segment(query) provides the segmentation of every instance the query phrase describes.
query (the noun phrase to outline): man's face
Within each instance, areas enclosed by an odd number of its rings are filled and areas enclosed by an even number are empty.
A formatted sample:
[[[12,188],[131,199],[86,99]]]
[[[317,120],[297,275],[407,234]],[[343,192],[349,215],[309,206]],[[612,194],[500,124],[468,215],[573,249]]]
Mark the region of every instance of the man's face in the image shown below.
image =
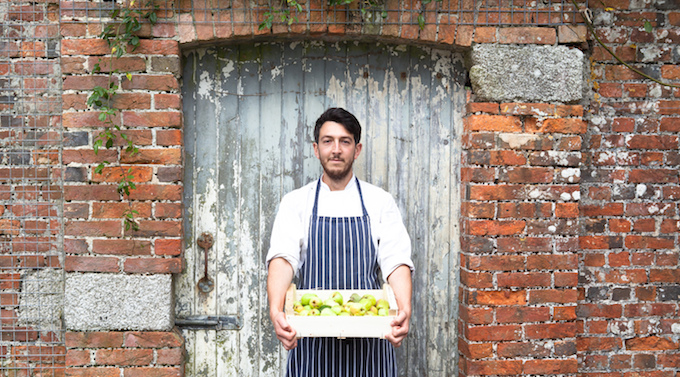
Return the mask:
[[[319,142],[314,144],[314,151],[322,166],[325,174],[330,178],[334,180],[340,180],[348,176],[352,171],[352,165],[355,159],[359,156],[362,146],[360,143],[356,144],[354,140],[354,136],[349,132],[340,123],[329,121],[324,123],[320,129],[319,136]]]

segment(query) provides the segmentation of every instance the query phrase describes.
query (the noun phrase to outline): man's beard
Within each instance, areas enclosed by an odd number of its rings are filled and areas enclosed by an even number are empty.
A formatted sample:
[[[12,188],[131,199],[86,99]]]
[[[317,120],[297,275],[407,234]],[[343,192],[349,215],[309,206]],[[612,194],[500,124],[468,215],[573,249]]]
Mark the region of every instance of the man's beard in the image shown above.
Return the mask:
[[[352,171],[353,161],[351,161],[346,167],[346,168],[340,171],[336,170],[332,171],[328,170],[324,164],[322,164],[323,170],[324,170],[324,174],[329,178],[334,181],[340,181],[350,175]]]

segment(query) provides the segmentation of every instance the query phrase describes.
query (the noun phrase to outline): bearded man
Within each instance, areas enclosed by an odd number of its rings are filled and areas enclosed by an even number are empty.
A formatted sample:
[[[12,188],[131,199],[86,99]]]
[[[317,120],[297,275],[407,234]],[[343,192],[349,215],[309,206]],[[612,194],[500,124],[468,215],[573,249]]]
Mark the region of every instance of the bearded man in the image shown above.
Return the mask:
[[[360,180],[354,175],[352,167],[362,150],[360,124],[354,115],[341,108],[329,108],[315,121],[313,149],[323,168],[323,174],[319,179],[285,195],[280,203],[272,232],[270,246],[266,260],[268,268],[267,288],[271,319],[278,339],[289,352],[287,370],[287,377],[326,376],[397,377],[397,369],[394,348],[401,345],[408,333],[411,308],[413,262],[411,258],[411,243],[393,197],[383,189]],[[392,332],[385,339],[371,338],[296,338],[296,331],[288,324],[284,311],[285,292],[295,277],[299,289],[379,289],[379,273],[393,288],[400,312],[391,324]]]

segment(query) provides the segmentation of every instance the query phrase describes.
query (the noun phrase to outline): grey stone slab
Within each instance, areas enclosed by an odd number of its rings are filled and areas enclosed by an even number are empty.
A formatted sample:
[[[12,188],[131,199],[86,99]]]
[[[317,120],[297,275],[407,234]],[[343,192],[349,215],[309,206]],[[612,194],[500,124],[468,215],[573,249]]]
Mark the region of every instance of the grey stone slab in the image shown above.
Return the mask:
[[[95,273],[67,273],[65,281],[64,321],[66,329],[81,331],[108,330],[169,330],[173,327],[171,285],[171,276],[166,274],[160,275],[130,275]]]
[[[480,99],[489,101],[508,102],[559,102],[568,103],[580,100],[583,95],[584,69],[584,55],[580,50],[561,46],[524,46],[508,45],[480,44],[473,47],[472,56],[472,66],[469,73],[474,93]]]

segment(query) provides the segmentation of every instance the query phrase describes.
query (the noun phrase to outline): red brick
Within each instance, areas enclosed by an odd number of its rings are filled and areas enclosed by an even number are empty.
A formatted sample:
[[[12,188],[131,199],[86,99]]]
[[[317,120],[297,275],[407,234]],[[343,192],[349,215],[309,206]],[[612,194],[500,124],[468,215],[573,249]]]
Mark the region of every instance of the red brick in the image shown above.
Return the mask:
[[[477,291],[470,294],[470,304],[479,305],[497,306],[520,305],[526,304],[526,291],[517,291],[501,290],[499,291]]]
[[[528,360],[525,362],[523,372],[529,375],[544,375],[567,374],[574,374],[578,372],[578,363],[576,359],[560,360],[543,359],[539,360]]]
[[[96,351],[95,361],[97,365],[131,366],[148,365],[153,362],[153,351],[150,349],[101,349]]]
[[[153,164],[170,165],[176,165],[181,164],[182,158],[182,153],[181,149],[175,148],[164,148],[162,149],[139,149],[139,152],[133,155],[125,154],[121,154],[121,163]]]
[[[471,182],[480,183],[489,182],[493,182],[495,178],[495,169],[491,168],[462,167],[460,173],[462,182]]]
[[[517,325],[499,325],[491,326],[484,325],[467,328],[465,331],[466,338],[472,341],[508,341],[521,339],[521,326]]]
[[[678,136],[662,135],[632,135],[626,139],[626,146],[631,149],[651,149],[674,150],[678,148]]]
[[[87,64],[87,70],[91,72],[95,72],[95,65],[99,65],[100,72],[107,73],[116,71],[121,72],[134,72],[145,71],[147,63],[145,57],[127,56],[122,56],[122,57],[114,59],[105,58],[101,59],[89,58]]]
[[[469,114],[477,113],[482,112],[480,113],[495,114],[499,114],[499,103],[477,102],[471,102],[466,104],[466,112]]]
[[[521,122],[518,117],[494,115],[471,115],[464,119],[465,130],[469,132],[482,131],[516,132],[521,132]]]
[[[76,368],[67,368],[66,376],[71,377],[120,377],[120,369],[116,367],[98,367]]]
[[[528,302],[531,304],[556,303],[564,304],[569,303],[574,303],[577,301],[577,297],[578,293],[575,289],[551,289],[547,290],[529,290],[529,298]]]
[[[550,203],[498,203],[498,218],[525,218],[548,217],[552,217],[552,207]]]
[[[553,319],[557,321],[577,320],[576,310],[576,306],[565,306],[563,307],[553,307],[553,312],[554,310]],[[583,332],[579,331],[579,334]]]
[[[562,218],[575,218],[579,216],[579,203],[555,203],[555,217]]]
[[[642,283],[646,283],[648,279],[645,270],[641,269],[628,269],[626,270],[615,270],[609,271],[604,274],[604,282],[621,284]]]
[[[86,112],[66,112],[62,114],[62,123],[64,128],[100,128],[105,127],[108,125],[98,119],[99,112],[95,111],[88,111]],[[119,115],[112,118],[114,125],[121,125],[120,119]]]
[[[181,236],[181,221],[165,221],[143,220],[138,220],[139,230],[132,230],[130,229],[125,231],[125,236],[142,237],[177,237]]]
[[[123,119],[126,126],[131,127],[166,127],[177,128],[181,126],[181,113],[176,111],[162,111],[140,112],[123,111]]]
[[[493,322],[493,309],[487,308],[483,308],[469,307],[465,305],[459,305],[459,318],[467,324],[477,325],[478,324],[489,324]]]
[[[507,238],[497,238],[497,244],[498,250],[505,253],[510,252],[515,252],[519,253],[526,252],[546,252],[552,250],[551,241],[549,238],[535,237],[524,237],[520,238],[514,237],[509,237]]]
[[[181,130],[158,130],[156,134],[156,145],[161,146],[177,146],[182,145],[183,135]]]
[[[125,239],[94,239],[92,245],[92,252],[96,254],[123,255],[151,255],[151,243],[148,241],[133,240]]]
[[[541,125],[537,124],[536,127],[527,127],[527,132],[546,133],[584,134],[587,131],[587,122],[581,119],[575,118],[550,118],[544,120]]]
[[[118,200],[120,196],[117,191],[115,185],[81,185],[77,186],[64,186],[64,200],[76,200],[80,201],[91,200]]]
[[[112,202],[96,203],[96,202],[92,204],[92,217],[97,219],[101,218],[112,219],[119,219],[123,217],[126,211],[131,210],[137,211],[136,218],[147,218],[151,216],[151,203],[125,202]]]
[[[516,273],[501,273],[497,275],[498,286],[502,288],[507,287],[518,287],[522,288],[531,287],[549,287],[551,284],[551,274],[547,273],[538,273],[534,272],[528,273]]]
[[[179,89],[179,82],[174,76],[170,74],[164,75],[132,75],[131,80],[123,80],[121,87],[125,90],[132,90],[136,89],[139,90],[162,91],[171,91]]]
[[[660,131],[665,132],[680,132],[680,118],[678,117],[665,117],[661,119],[660,124]]]
[[[624,214],[624,203],[608,203],[601,206],[595,205],[581,205],[581,214],[586,217],[609,216],[620,216]]]
[[[181,365],[184,359],[184,353],[182,349],[178,348],[171,348],[169,349],[161,349],[157,350],[157,358],[156,363],[160,365]]]
[[[118,262],[118,258],[110,257],[96,257],[74,256],[65,256],[65,270],[75,272],[119,272]]]
[[[525,342],[504,342],[499,344],[498,342],[497,351],[499,357],[507,358],[528,357],[546,357],[550,355],[550,351],[544,344]]]
[[[99,38],[93,39],[65,39],[61,41],[61,55],[86,55],[90,56],[95,55],[104,55],[109,53],[110,49],[106,41]]]
[[[622,252],[616,253],[614,252],[609,254],[608,258],[610,267],[615,267],[630,266],[630,254],[627,252]]]
[[[150,331],[146,332],[126,332],[125,335],[124,346],[134,348],[138,347],[153,348],[182,347],[183,343],[182,336],[178,333],[174,331],[166,332],[161,332]]]
[[[108,166],[110,167],[105,167],[99,172],[96,171],[97,167],[93,167],[91,175],[92,179],[92,182],[99,182],[116,183],[120,182],[123,176],[128,177],[128,180],[136,183],[147,182],[151,182],[153,175],[153,168],[146,166]]]
[[[150,273],[154,274],[173,273],[180,273],[182,270],[182,266],[181,259],[177,258],[129,258],[124,261],[124,266],[123,270],[128,273]]]
[[[84,221],[70,220],[66,222],[64,234],[72,236],[108,237],[118,237],[122,236],[121,220],[111,221]]]
[[[117,85],[119,80],[115,77],[109,78],[108,76],[100,75],[86,75],[84,76],[66,76],[62,84],[62,89],[65,90],[80,90],[78,91],[90,90],[97,86],[108,88],[110,82]]]
[[[157,239],[154,244],[154,255],[161,255],[176,256],[181,254],[182,250],[182,239],[167,239]]]
[[[469,223],[469,232],[473,235],[508,235],[519,234],[523,232],[526,225],[525,221],[517,220],[471,220]]]
[[[469,187],[469,195],[471,200],[521,200],[524,196],[524,186],[520,185],[504,185],[483,185],[474,185]]]
[[[180,95],[178,94],[159,93],[154,95],[154,108],[158,110],[167,109],[173,109],[180,110],[182,105]]]
[[[666,338],[655,336],[651,336],[649,337],[641,338],[637,338],[627,339],[625,342],[626,349],[630,351],[650,351],[673,350],[678,350],[678,343]]]
[[[476,27],[475,32],[474,39],[475,43],[495,43],[496,39],[497,27]]]
[[[523,256],[519,255],[488,255],[486,256],[469,256],[467,260],[466,267],[472,270],[491,271],[505,271],[525,269],[525,260]]]
[[[676,314],[676,309],[674,304],[666,303],[642,303],[638,304],[629,304],[625,305],[624,311],[623,315],[627,317],[641,317],[643,318],[653,316],[672,316]]]
[[[498,181],[512,183],[550,183],[553,181],[554,171],[552,168],[536,167],[512,167],[501,170]]]
[[[144,55],[179,55],[179,45],[178,41],[171,40],[145,39],[141,39],[138,47],[135,51],[135,54]]]
[[[124,368],[124,377],[179,377],[182,375],[180,367],[140,367],[136,368]]]
[[[675,243],[674,238],[668,237],[655,237],[649,236],[627,235],[625,238],[625,245],[627,248],[638,249],[651,249],[655,250],[664,249],[671,249],[675,247]]]
[[[567,270],[572,269],[574,270],[578,268],[578,257],[574,254],[568,254],[564,255],[560,254],[554,255],[529,255],[527,258],[527,268],[534,270],[538,269],[541,270]]]
[[[571,321],[566,323],[553,323],[531,324],[525,325],[525,331],[527,339],[559,339],[575,337],[577,333],[575,324]]]
[[[159,200],[180,201],[182,193],[182,186],[170,184],[166,185],[144,184],[137,186],[130,194],[130,199],[135,200]]]
[[[460,273],[461,285],[472,288],[491,288],[494,286],[493,282],[493,278],[492,274],[488,273],[472,273],[461,269]]]
[[[86,350],[77,350],[69,349],[66,353],[66,366],[82,366],[90,364],[90,351]]]
[[[522,360],[480,360],[478,361],[466,361],[463,371],[466,375],[518,375],[522,373]]]
[[[618,98],[622,97],[623,93],[622,86],[620,83],[600,83],[597,89],[599,94],[604,97],[609,98]]]
[[[179,203],[156,203],[154,206],[154,217],[158,219],[165,219],[180,218],[182,214],[182,205]]]
[[[557,34],[555,28],[531,27],[507,27],[505,28],[499,28],[498,33],[498,42],[504,44],[543,44],[552,45],[557,42]]]
[[[613,337],[587,337],[579,337],[576,339],[577,347],[578,351],[583,352],[592,352],[615,351],[620,350],[623,346],[621,338]]]
[[[536,307],[514,306],[509,307],[498,307],[496,310],[496,319],[498,323],[514,323],[537,322],[544,322],[550,319],[550,307]]]
[[[489,343],[475,344],[467,344],[460,337],[458,341],[460,353],[470,358],[475,359],[487,358],[493,355],[493,344]]]
[[[659,114],[664,115],[680,115],[680,100],[672,101],[674,100],[660,100],[658,105],[659,109]]]

